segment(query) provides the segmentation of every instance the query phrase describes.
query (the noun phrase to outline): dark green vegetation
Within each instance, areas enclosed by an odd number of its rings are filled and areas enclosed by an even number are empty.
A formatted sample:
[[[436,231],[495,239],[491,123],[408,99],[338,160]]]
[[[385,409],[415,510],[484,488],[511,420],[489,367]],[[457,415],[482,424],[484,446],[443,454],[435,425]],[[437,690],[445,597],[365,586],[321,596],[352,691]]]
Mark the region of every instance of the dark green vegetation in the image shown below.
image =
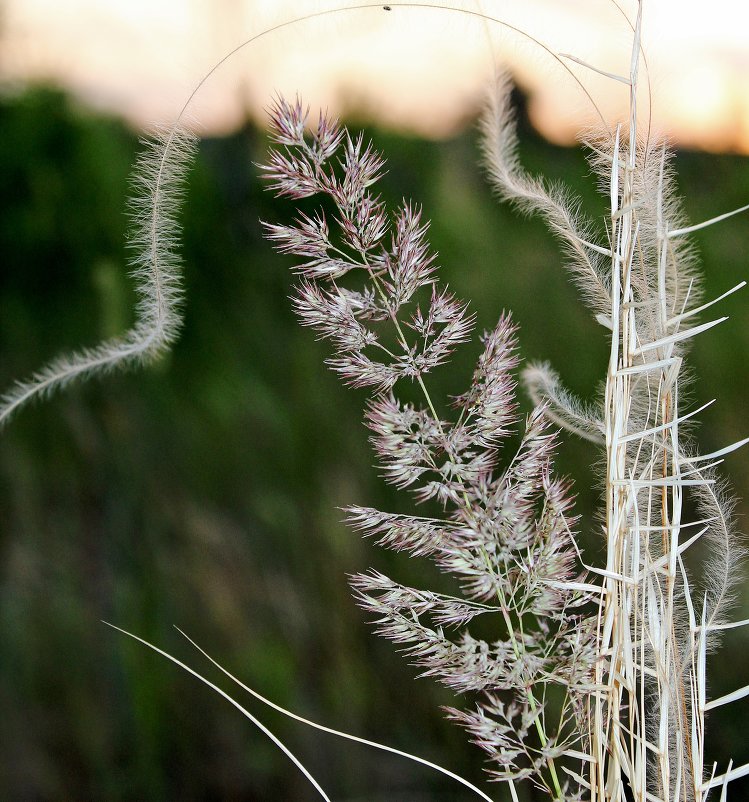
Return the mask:
[[[322,722],[416,752],[478,780],[481,756],[435,709],[450,697],[407,667],[389,645],[375,638],[349,596],[345,574],[374,566],[413,585],[438,583],[421,563],[385,553],[343,528],[337,508],[354,502],[397,511],[408,506],[377,479],[360,416],[365,394],[345,390],[321,364],[327,348],[295,324],[288,300],[291,276],[261,237],[259,219],[278,220],[292,211],[261,191],[253,163],[264,158],[263,136],[250,127],[230,139],[204,141],[190,181],[184,219],[186,322],[174,352],[152,369],[109,377],[76,387],[21,412],[0,436],[0,799],[204,800],[300,800],[316,798],[298,773],[234,709],[163,660],[100,624],[106,619],[156,642],[199,668],[210,668],[170,627],[177,623],[239,677],[280,703]],[[137,141],[122,125],[75,108],[60,94],[39,90],[0,104],[0,334],[2,386],[23,377],[61,350],[88,344],[124,330],[132,317],[132,287],[127,275],[125,199]],[[394,202],[408,196],[423,203],[446,280],[457,295],[471,301],[481,327],[492,327],[502,307],[515,311],[524,358],[550,360],[574,391],[591,398],[606,368],[605,330],[588,318],[561,270],[558,252],[540,222],[522,220],[493,202],[477,167],[474,136],[437,144],[380,134],[375,138],[390,160],[385,189]],[[467,793],[413,765],[328,738],[258,711],[338,800],[464,800]],[[698,433],[705,452],[747,435],[746,390],[749,373],[749,297],[744,290],[720,307],[734,319],[696,340],[694,404],[718,397]],[[677,161],[690,219],[696,222],[747,202],[749,161],[684,153]],[[709,298],[747,277],[748,216],[699,233]],[[605,212],[581,154],[526,139],[521,152],[528,168],[571,183],[598,218]],[[559,470],[576,478],[587,556],[596,562],[594,452],[588,445],[566,439],[559,460]],[[736,631],[712,663],[714,696],[747,682],[747,633]],[[431,383],[436,398],[463,391],[479,349],[468,345]],[[724,718],[709,733],[716,758],[747,761],[743,722]],[[740,496],[749,499],[749,451],[729,455],[725,469]]]

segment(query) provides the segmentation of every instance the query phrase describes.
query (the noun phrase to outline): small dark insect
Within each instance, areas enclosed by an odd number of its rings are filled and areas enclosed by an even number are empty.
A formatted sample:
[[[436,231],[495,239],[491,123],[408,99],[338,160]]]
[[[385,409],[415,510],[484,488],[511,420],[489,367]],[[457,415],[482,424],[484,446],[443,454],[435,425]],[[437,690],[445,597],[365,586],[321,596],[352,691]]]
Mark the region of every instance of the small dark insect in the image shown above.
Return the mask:
[[[384,7],[383,5],[383,10],[387,11],[391,11],[392,10],[391,6],[385,5]]]

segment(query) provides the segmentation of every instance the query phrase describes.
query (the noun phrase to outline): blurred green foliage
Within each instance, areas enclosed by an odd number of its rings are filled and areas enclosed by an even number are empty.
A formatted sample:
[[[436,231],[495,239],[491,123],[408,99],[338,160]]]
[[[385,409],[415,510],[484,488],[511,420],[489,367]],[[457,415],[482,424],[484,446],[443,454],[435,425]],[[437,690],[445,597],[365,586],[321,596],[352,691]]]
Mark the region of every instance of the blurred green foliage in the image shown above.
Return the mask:
[[[171,627],[178,624],[240,678],[278,702],[314,719],[421,754],[480,781],[481,756],[436,710],[451,696],[422,679],[386,644],[375,638],[349,596],[345,574],[375,566],[413,584],[439,583],[426,565],[382,552],[341,526],[339,508],[349,502],[405,510],[410,502],[392,494],[377,477],[360,418],[365,394],[346,390],[321,366],[327,349],[292,320],[289,270],[262,239],[259,219],[288,220],[294,210],[263,193],[253,163],[263,160],[263,135],[249,125],[232,137],[202,142],[183,213],[186,298],[184,332],[172,353],[155,367],[83,384],[20,413],[0,438],[2,532],[0,536],[0,798],[18,800],[299,800],[315,798],[305,781],[233,708],[158,657],[102,625],[102,618],[129,629],[217,676]],[[122,332],[132,320],[133,290],[127,275],[126,199],[137,140],[120,122],[91,114],[54,90],[37,89],[0,102],[0,348],[0,377],[6,387],[58,352]],[[394,203],[407,196],[424,204],[445,279],[459,297],[470,299],[481,329],[491,327],[502,308],[514,310],[525,358],[550,360],[576,392],[591,399],[606,369],[606,333],[584,310],[561,269],[558,251],[541,224],[494,204],[479,170],[473,134],[439,144],[378,132],[374,138],[390,160],[383,192]],[[468,794],[415,766],[320,736],[251,706],[299,755],[336,799],[460,800]],[[699,339],[694,356],[694,402],[719,397],[698,434],[706,451],[745,436],[749,325],[745,294],[723,303],[734,320]],[[749,164],[745,158],[684,153],[677,159],[690,219],[697,221],[745,203],[749,192]],[[707,296],[719,294],[746,276],[747,216],[700,233]],[[605,210],[582,154],[541,143],[526,127],[522,155],[527,168],[570,183],[596,219]],[[564,439],[559,470],[575,477],[588,556],[594,561],[599,548],[595,464],[589,445]],[[713,692],[725,693],[747,681],[746,635],[739,631],[713,664]],[[724,716],[710,734],[716,758],[749,759],[742,721]],[[477,353],[475,344],[434,378],[435,397],[463,391]],[[740,496],[749,497],[749,458],[740,452],[725,461]]]

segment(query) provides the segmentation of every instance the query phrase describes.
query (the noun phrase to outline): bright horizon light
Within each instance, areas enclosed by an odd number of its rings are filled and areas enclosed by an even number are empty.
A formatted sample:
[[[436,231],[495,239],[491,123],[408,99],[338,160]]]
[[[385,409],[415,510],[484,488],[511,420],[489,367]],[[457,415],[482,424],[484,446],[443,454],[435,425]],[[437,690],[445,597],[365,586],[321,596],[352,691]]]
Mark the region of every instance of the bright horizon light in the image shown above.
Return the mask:
[[[204,133],[228,133],[250,113],[257,117],[275,91],[301,94],[311,106],[356,113],[402,129],[433,137],[450,136],[475,116],[497,60],[507,64],[528,96],[531,118],[542,133],[555,142],[570,143],[581,128],[596,122],[591,105],[564,68],[537,46],[503,26],[454,11],[404,8],[393,2],[390,13],[379,6],[324,15],[271,33],[244,48],[207,81],[189,112]],[[47,79],[69,88],[93,106],[122,114],[136,126],[171,122],[208,68],[244,40],[265,29],[298,16],[343,8],[344,2],[301,0],[124,0],[5,0],[0,53],[0,74],[7,85]],[[643,38],[657,113],[655,124],[678,144],[710,150],[749,152],[749,4],[742,0],[712,0],[708,8],[695,0],[644,0]],[[631,32],[626,19],[613,0],[523,0],[457,0],[459,8],[497,17],[528,32],[557,53],[570,53],[601,70],[621,73],[628,69]],[[625,116],[627,89],[569,60],[561,59],[585,85],[609,121]],[[622,8],[632,20],[636,3],[623,0]]]

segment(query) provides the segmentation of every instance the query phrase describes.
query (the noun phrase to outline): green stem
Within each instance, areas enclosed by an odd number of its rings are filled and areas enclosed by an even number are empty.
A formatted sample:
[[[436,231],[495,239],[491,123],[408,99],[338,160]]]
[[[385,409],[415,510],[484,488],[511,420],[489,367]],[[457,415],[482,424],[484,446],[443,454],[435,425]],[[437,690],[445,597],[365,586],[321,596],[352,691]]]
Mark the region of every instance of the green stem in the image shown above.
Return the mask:
[[[497,596],[509,635],[515,658],[520,659],[521,652],[516,640],[515,633],[502,587],[498,582],[496,586]],[[537,702],[531,686],[525,688],[527,698],[534,716],[535,725],[542,748],[546,747],[548,740],[539,716],[535,716],[537,709]],[[563,802],[561,786],[553,758],[549,758],[548,763],[556,799]],[[494,570],[487,551],[482,547],[482,555],[490,572],[494,575]],[[522,633],[522,621],[519,616],[519,626]]]

